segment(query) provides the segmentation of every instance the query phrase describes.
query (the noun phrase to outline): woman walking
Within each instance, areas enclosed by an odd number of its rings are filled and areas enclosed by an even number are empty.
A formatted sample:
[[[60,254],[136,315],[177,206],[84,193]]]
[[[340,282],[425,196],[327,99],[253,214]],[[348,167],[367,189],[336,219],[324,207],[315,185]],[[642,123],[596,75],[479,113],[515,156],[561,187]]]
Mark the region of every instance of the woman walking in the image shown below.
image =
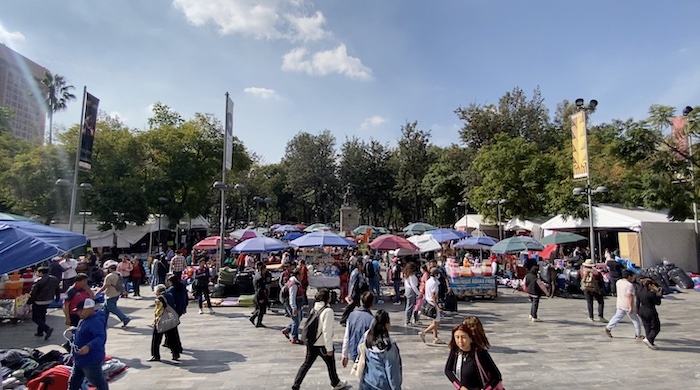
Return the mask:
[[[142,282],[145,273],[143,268],[140,263],[140,259],[138,257],[134,257],[132,261],[133,265],[130,275],[131,280],[133,289],[133,297],[140,297],[140,286]]]
[[[418,286],[418,279],[416,275],[416,268],[414,263],[409,263],[403,268],[404,293],[406,297],[405,318],[405,326],[408,327],[413,320],[414,323],[418,321],[418,312],[415,310],[417,299],[422,296]]]
[[[537,314],[539,303],[541,297],[547,295],[545,291],[543,291],[538,282],[539,280],[538,274],[539,272],[539,266],[532,266],[529,271],[525,278],[525,283],[528,295],[531,302],[531,308],[529,317],[530,321],[535,322],[541,322]]]
[[[418,296],[414,310],[415,314],[414,315],[415,317],[414,324],[418,324],[420,317],[420,308],[422,304],[425,299],[425,286],[430,276],[427,265],[423,264],[420,268],[421,274],[419,285],[419,292]]]
[[[399,348],[389,335],[391,327],[389,315],[386,311],[380,309],[376,313],[372,324],[360,346],[360,352],[364,347],[365,361],[365,369],[361,376],[359,390],[383,390],[387,389],[396,390],[400,390],[402,385],[402,366]]]
[[[211,304],[209,293],[209,282],[211,277],[209,268],[207,266],[205,259],[200,259],[198,268],[195,272],[193,286],[194,297],[198,300],[199,310],[198,314],[203,314],[203,300],[206,300],[207,305],[210,314],[214,314]]]
[[[655,340],[660,330],[660,322],[656,306],[661,305],[661,292],[659,287],[651,278],[645,278],[640,281],[641,287],[637,294],[637,306],[638,314],[644,327],[646,336],[643,341],[651,349],[656,350]]]
[[[153,328],[151,348],[151,358],[147,361],[160,361],[160,344],[164,335],[165,335],[168,345],[172,352],[172,360],[179,360],[182,349],[179,337],[177,326],[169,330],[162,333],[158,332],[156,325],[167,306],[174,307],[175,303],[173,297],[168,293],[166,293],[166,285],[160,284],[155,287],[154,291],[156,295]]]
[[[501,374],[492,359],[488,351],[489,343],[480,320],[473,315],[465,318],[462,324],[456,326],[452,331],[452,339],[449,344],[450,352],[445,368],[445,373],[456,389],[465,390],[498,389],[502,379]]]

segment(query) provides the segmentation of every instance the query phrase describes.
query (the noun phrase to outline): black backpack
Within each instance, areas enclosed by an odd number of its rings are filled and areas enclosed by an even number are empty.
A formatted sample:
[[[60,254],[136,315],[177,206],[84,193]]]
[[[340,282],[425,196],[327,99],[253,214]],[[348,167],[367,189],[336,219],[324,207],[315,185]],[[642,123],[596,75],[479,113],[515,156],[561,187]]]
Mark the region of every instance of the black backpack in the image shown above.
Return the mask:
[[[306,345],[313,345],[317,341],[319,337],[315,336],[318,332],[318,327],[320,320],[320,316],[323,311],[330,307],[326,305],[317,311],[312,311],[310,317],[306,321],[300,337],[300,341],[301,341]]]
[[[370,280],[374,278],[376,274],[374,266],[372,261],[368,260],[365,264],[364,266],[365,276]]]

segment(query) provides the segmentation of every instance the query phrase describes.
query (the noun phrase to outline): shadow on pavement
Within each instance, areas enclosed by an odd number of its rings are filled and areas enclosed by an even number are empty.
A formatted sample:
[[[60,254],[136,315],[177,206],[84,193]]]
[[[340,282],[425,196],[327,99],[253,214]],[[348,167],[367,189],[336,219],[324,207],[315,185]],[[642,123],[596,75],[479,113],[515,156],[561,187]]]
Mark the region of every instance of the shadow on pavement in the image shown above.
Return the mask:
[[[524,353],[528,354],[532,354],[537,353],[537,351],[525,350],[509,348],[510,347],[496,346],[492,346],[489,348],[489,352],[497,353],[512,354]]]
[[[188,355],[194,358],[194,361],[188,360],[182,360],[178,366],[193,373],[218,373],[231,370],[227,363],[236,362],[245,362],[247,358],[243,355],[235,352],[220,350],[203,350],[185,349],[182,355]]]

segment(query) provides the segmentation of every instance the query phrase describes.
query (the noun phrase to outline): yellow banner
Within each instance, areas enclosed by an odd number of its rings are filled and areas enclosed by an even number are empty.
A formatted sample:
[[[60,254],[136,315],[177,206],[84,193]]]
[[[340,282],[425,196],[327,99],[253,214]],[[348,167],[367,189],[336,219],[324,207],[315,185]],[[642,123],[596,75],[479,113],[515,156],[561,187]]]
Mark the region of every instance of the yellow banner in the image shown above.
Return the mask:
[[[587,143],[586,122],[585,111],[580,111],[570,117],[572,125],[571,129],[572,133],[573,174],[573,179],[587,178],[589,174],[588,157]]]

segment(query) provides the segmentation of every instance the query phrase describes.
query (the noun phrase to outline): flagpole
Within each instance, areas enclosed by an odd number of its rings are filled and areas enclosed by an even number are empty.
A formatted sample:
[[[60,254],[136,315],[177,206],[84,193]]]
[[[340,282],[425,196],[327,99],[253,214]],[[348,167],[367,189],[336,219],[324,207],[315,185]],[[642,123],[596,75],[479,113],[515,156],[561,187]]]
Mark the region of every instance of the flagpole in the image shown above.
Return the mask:
[[[221,189],[221,200],[220,223],[220,269],[223,268],[224,263],[225,245],[225,209],[226,205],[225,200],[226,178],[226,168],[228,137],[228,132],[227,125],[226,123],[223,130],[224,134],[223,140],[222,167],[222,178],[221,180],[223,185]],[[229,93],[226,91],[225,98],[225,110],[226,116],[228,115]]]
[[[71,195],[71,201],[69,219],[69,230],[73,232],[73,222],[76,205],[78,184],[79,172],[79,164],[80,156],[82,145],[82,137],[84,122],[85,111],[86,95],[86,86],[84,86],[83,95],[82,107],[81,111],[80,124],[78,135],[78,139],[75,163],[74,170],[74,174]]]

